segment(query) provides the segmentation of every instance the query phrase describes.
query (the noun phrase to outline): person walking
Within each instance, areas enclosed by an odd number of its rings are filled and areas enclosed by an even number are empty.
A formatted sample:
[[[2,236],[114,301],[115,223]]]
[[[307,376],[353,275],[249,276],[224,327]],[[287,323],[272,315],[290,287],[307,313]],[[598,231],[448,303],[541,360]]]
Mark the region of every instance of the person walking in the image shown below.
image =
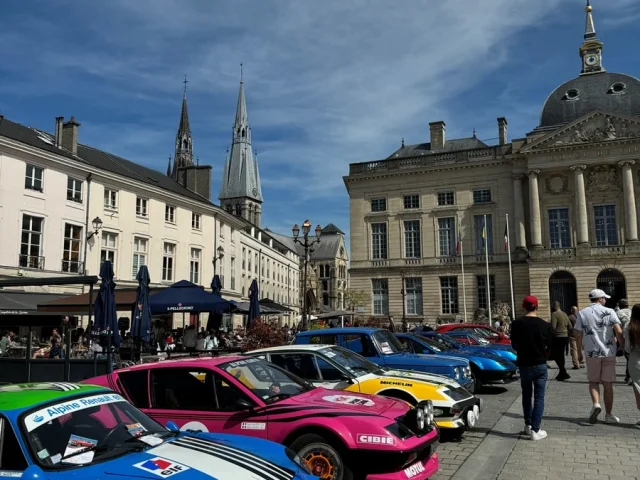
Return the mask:
[[[640,304],[635,304],[631,313],[630,319],[624,330],[625,350],[628,355],[628,371],[634,390],[637,408],[640,410]],[[640,426],[640,420],[635,424]]]
[[[567,372],[565,366],[565,352],[568,346],[569,338],[572,328],[569,318],[561,309],[561,305],[559,301],[553,301],[553,311],[551,315],[550,323],[554,331],[554,337],[552,347],[552,356],[558,367],[559,372],[555,380],[562,381],[572,378]]]
[[[589,422],[595,425],[602,410],[600,402],[600,386],[602,382],[605,408],[605,422],[614,424],[619,423],[619,418],[612,414],[614,396],[613,385],[616,379],[616,358],[617,348],[615,342],[616,336],[620,345],[624,347],[624,341],[620,321],[615,311],[604,306],[607,299],[612,298],[600,289],[594,289],[589,294],[591,305],[579,311],[577,318],[575,329],[578,333],[577,339],[578,349],[584,348],[586,358],[587,376],[590,394],[593,402],[593,406],[589,416]]]
[[[554,336],[554,331],[550,323],[537,316],[538,300],[535,296],[528,296],[523,299],[522,307],[526,312],[525,316],[516,319],[511,326],[511,343],[517,354],[516,362],[519,368],[522,393],[522,402],[525,425],[524,433],[530,436],[531,440],[538,441],[547,437],[547,432],[541,429],[541,425],[544,408],[546,382],[548,378],[547,355],[551,350]]]
[[[621,327],[624,332],[627,326],[630,321],[632,311],[629,307],[628,299],[621,299],[618,303],[619,309],[617,313],[619,319],[621,323]],[[629,368],[629,354],[624,350],[624,355],[627,363],[624,382],[631,386],[632,383],[630,379]]]
[[[578,307],[574,305],[571,309],[571,313],[568,317],[571,324],[571,333],[569,336],[570,353],[571,355],[573,366],[573,371],[584,367],[584,360],[582,352],[577,346],[575,326],[577,319]]]

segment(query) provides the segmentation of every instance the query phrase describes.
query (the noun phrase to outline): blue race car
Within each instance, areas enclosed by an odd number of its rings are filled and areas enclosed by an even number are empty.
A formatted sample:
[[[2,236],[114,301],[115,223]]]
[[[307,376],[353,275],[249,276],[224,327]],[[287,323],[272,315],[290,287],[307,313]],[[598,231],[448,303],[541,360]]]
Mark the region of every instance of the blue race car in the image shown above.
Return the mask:
[[[215,479],[308,480],[315,479],[293,452],[276,443],[244,436],[183,432],[170,424],[165,428],[135,408],[119,395],[102,387],[64,383],[35,383],[31,384],[0,386],[0,477],[29,479],[89,479],[96,480],[155,479],[177,475],[176,479],[193,480]]]
[[[438,334],[454,342],[458,346],[467,351],[490,352],[514,363],[516,362],[517,356],[511,345],[497,344],[493,344],[482,338],[477,336],[470,332],[460,331],[450,331],[445,334]],[[426,333],[420,333],[418,334],[428,336]]]
[[[387,330],[376,328],[354,327],[350,328],[336,328],[313,330],[298,333],[292,343],[297,345],[312,344],[339,345],[363,356],[368,360],[387,369],[396,370],[410,370],[445,376],[454,380],[468,391],[473,388],[473,380],[470,366],[467,360],[460,358],[443,357],[435,355],[419,355],[405,351],[396,337]]]
[[[424,332],[422,336],[411,333],[395,334],[408,351],[420,354],[433,354],[456,358],[462,358],[469,361],[474,379],[474,393],[477,393],[483,384],[512,382],[517,372],[517,366],[511,362],[488,352],[477,352],[467,351],[454,345],[441,335],[434,332]]]

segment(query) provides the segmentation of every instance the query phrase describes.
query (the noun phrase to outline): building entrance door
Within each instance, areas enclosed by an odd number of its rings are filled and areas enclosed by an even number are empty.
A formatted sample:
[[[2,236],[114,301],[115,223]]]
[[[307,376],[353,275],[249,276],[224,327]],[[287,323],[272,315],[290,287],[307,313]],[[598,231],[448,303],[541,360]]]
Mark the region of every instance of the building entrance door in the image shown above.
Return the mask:
[[[602,271],[601,271],[597,278],[597,288],[602,290],[607,294],[611,296],[611,298],[607,300],[606,306],[610,308],[615,308],[620,299],[626,298],[626,282],[622,273],[615,269],[607,269]]]
[[[572,306],[577,306],[577,296],[576,279],[569,271],[556,271],[549,277],[549,291],[550,305],[553,305],[554,300],[560,302],[562,311],[569,314]]]

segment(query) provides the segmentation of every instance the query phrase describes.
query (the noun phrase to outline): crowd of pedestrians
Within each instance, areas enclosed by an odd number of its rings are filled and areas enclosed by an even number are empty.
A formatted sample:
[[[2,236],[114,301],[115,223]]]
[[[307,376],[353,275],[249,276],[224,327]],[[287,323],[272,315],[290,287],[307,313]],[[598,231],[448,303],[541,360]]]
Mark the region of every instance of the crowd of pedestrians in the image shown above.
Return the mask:
[[[586,367],[589,392],[593,405],[587,417],[591,424],[597,423],[604,408],[604,422],[615,425],[621,421],[613,412],[617,357],[625,356],[626,360],[625,383],[634,387],[637,409],[640,410],[640,303],[631,309],[626,299],[620,300],[615,310],[604,306],[611,297],[600,289],[594,289],[589,294],[590,304],[581,310],[574,306],[568,316],[564,313],[559,302],[553,302],[551,318],[548,322],[538,315],[538,299],[533,296],[525,297],[521,306],[527,313],[513,322],[510,329],[512,346],[516,352],[521,379],[523,413],[525,426],[524,433],[534,440],[542,440],[548,435],[541,427],[544,408],[545,389],[548,378],[548,359],[555,361],[558,367],[557,381],[565,381],[571,378],[565,367],[565,356],[570,351],[574,370]]]

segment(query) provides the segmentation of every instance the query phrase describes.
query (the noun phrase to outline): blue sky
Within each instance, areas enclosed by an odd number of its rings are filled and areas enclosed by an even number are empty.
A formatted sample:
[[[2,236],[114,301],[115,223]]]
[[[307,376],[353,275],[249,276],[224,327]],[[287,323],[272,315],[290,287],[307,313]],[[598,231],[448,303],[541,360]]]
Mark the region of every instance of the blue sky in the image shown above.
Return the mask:
[[[322,0],[110,0],[106,2],[73,0],[3,0],[0,18],[0,112],[11,120],[52,132],[55,116],[74,116],[81,124],[80,141],[163,171],[173,147],[179,117],[184,73],[190,78],[188,97],[195,152],[202,164],[212,164],[213,199],[217,197],[226,149],[229,143],[237,98],[240,61],[243,65],[254,149],[258,149],[264,195],[263,224],[283,233],[307,218],[322,225],[332,222],[349,232],[348,198],[342,180],[350,163],[384,158],[398,148],[403,135],[408,143],[428,142],[430,121],[445,120],[448,138],[469,137],[475,127],[481,140],[497,137],[496,117],[508,117],[510,138],[521,137],[536,126],[544,100],[555,87],[580,73],[578,50],[584,30],[584,0]],[[634,0],[593,0],[596,30],[605,44],[604,63],[608,70],[640,76],[640,64],[634,47],[640,44],[640,2]]]

